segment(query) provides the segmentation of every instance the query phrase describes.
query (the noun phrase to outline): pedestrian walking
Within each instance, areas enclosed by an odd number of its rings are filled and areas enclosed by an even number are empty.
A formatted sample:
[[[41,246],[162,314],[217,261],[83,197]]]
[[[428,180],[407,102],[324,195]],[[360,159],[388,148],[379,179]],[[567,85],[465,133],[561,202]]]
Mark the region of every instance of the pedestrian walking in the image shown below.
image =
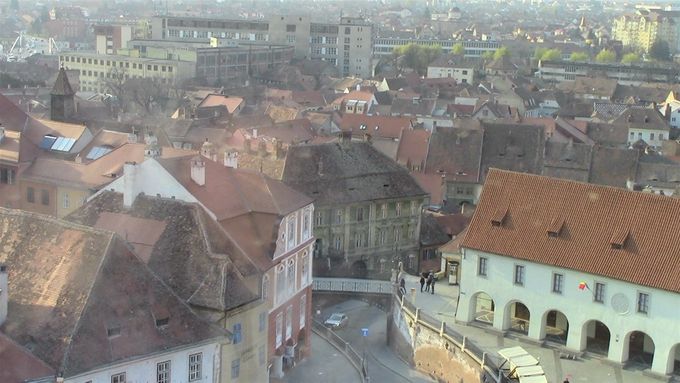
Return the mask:
[[[426,280],[426,285],[425,292],[429,292],[430,290],[430,286],[432,281],[429,274],[428,273]]]
[[[430,285],[431,290],[431,294],[434,294],[435,284],[434,274],[431,272],[428,277],[428,278]]]
[[[404,295],[406,293],[405,284],[405,279],[403,278],[401,278],[399,285],[399,290],[401,295]]]
[[[421,273],[420,282],[420,291],[423,292],[424,287],[425,283],[425,279],[423,275]]]

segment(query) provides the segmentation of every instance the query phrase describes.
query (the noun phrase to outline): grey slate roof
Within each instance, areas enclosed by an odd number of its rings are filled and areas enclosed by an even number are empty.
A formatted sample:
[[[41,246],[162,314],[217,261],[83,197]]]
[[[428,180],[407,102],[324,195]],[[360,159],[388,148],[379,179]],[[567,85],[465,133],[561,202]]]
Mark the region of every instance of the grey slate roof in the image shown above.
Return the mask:
[[[62,67],[59,71],[57,78],[51,91],[51,95],[60,95],[71,96],[75,94],[69,82],[65,69]]]
[[[426,194],[409,174],[408,171],[367,143],[363,142],[344,142],[315,145],[306,145],[291,147],[287,156],[282,179],[288,185],[314,199],[316,204],[322,205],[355,203],[356,202],[397,198],[425,196]]]
[[[543,165],[544,137],[544,128],[540,126],[483,122],[482,126],[484,130],[484,140],[482,154],[481,178],[484,179],[490,168],[495,168],[535,174],[541,174]]]

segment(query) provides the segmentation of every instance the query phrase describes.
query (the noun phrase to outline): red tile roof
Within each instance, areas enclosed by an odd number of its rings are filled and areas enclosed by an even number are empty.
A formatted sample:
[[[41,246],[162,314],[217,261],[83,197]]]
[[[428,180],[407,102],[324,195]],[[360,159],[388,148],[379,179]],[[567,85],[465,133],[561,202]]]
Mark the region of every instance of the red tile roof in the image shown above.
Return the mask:
[[[199,108],[203,107],[207,107],[222,106],[226,107],[230,114],[234,112],[244,101],[242,97],[229,96],[217,94],[211,94],[206,96],[197,107]]]
[[[492,169],[488,174],[480,200],[462,246],[467,248],[616,279],[641,285],[680,293],[680,264],[678,260],[680,249],[675,238],[680,230],[680,200],[653,194],[634,192],[622,189]],[[557,221],[564,221],[557,237],[548,236],[548,229]],[[499,225],[493,225],[492,220],[500,217],[506,208],[507,212]],[[622,249],[616,249],[615,242],[622,242]]]
[[[403,129],[397,152],[396,159],[401,165],[410,164],[419,166],[421,170],[425,168],[424,167],[427,155],[430,136],[430,132],[424,129]]]
[[[340,129],[344,131],[352,131],[353,135],[361,136],[364,134],[369,134],[373,137],[396,139],[400,137],[402,130],[411,127],[413,119],[408,117],[398,117],[355,114],[345,114],[342,118],[340,125]]]
[[[27,350],[14,342],[0,332],[0,356],[3,366],[0,370],[0,381],[5,382],[21,382],[55,375],[55,371],[49,366],[33,355]]]

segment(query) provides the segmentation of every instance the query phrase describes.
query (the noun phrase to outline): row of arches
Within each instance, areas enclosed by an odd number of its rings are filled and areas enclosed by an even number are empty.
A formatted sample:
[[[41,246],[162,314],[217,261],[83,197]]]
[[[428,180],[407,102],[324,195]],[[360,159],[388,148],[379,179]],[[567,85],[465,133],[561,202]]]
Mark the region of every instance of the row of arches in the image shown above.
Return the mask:
[[[541,317],[534,317],[528,307],[519,300],[509,302],[503,307],[497,308],[493,299],[487,293],[479,292],[472,296],[470,303],[470,320],[483,325],[501,327],[502,329],[528,335],[532,321],[540,321],[540,338],[556,343],[566,345],[570,335],[570,324],[566,315],[558,310],[550,310],[542,313]],[[631,331],[622,338],[625,358],[628,365],[639,368],[651,368],[655,357],[665,358],[665,355],[655,355],[655,343],[649,335],[641,331]],[[586,351],[606,357],[610,354],[610,347],[612,334],[608,326],[601,321],[593,319],[583,323],[580,334],[582,338],[580,344],[585,346]],[[671,348],[666,365],[666,372],[680,375],[680,343]],[[495,317],[502,309],[502,323],[495,323],[501,320]]]

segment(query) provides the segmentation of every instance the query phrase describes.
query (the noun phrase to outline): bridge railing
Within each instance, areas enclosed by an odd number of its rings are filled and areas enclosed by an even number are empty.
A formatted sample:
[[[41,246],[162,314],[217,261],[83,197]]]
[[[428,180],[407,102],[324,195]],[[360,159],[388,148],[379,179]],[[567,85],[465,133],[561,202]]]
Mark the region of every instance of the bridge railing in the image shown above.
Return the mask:
[[[394,287],[392,282],[388,281],[345,278],[314,278],[312,286],[313,290],[322,291],[353,292],[384,294],[392,294]]]
[[[316,320],[313,320],[313,329],[316,334],[322,337],[333,345],[348,358],[350,362],[358,372],[360,374],[362,383],[366,383],[370,381],[367,371],[367,360],[363,357],[347,342],[338,335],[331,329],[326,327],[320,322]]]
[[[466,354],[479,365],[483,373],[492,380],[497,383],[504,383],[508,382],[501,370],[492,359],[487,357],[487,353],[485,352],[469,339],[451,328],[446,326],[446,323],[438,320],[424,312],[407,299],[394,295],[394,307],[399,310],[416,324],[426,327],[433,331],[438,332],[442,338],[449,342]]]

